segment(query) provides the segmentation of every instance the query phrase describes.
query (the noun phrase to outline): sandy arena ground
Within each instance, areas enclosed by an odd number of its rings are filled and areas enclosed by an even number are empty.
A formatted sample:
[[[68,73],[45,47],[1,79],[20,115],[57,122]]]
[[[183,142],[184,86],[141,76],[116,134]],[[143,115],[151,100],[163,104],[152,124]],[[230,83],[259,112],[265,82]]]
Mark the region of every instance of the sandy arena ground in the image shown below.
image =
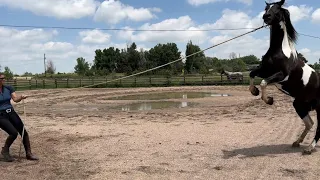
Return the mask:
[[[41,97],[31,97],[26,100],[26,107],[27,117],[24,121],[31,137],[33,152],[40,158],[39,162],[26,161],[24,153],[21,163],[17,160],[11,163],[0,161],[0,174],[2,180],[26,179],[30,180],[45,179],[55,180],[90,179],[224,179],[230,180],[235,179],[320,179],[320,152],[315,152],[311,155],[302,155],[302,151],[311,141],[315,132],[315,125],[308,135],[300,148],[291,148],[291,144],[295,141],[304,128],[303,122],[299,119],[292,106],[292,99],[274,88],[269,86],[268,94],[274,96],[275,104],[271,106],[267,105],[258,97],[252,96],[248,90],[248,86],[240,87],[207,87],[138,88],[130,89],[76,89],[63,93],[59,90],[40,90],[22,92],[28,95],[36,95],[40,93],[50,93]],[[104,98],[121,95],[167,91],[180,91],[178,90],[209,91],[234,95],[229,97],[213,97],[193,99],[187,101],[200,103],[192,107],[161,109],[125,112],[111,107],[137,101],[126,101],[106,100]],[[11,149],[11,154],[17,158],[19,151],[20,136],[14,143]],[[17,103],[15,107],[23,119],[23,103]],[[2,145],[7,136],[1,129],[0,136],[0,141]],[[311,112],[311,116],[316,123],[315,112]]]

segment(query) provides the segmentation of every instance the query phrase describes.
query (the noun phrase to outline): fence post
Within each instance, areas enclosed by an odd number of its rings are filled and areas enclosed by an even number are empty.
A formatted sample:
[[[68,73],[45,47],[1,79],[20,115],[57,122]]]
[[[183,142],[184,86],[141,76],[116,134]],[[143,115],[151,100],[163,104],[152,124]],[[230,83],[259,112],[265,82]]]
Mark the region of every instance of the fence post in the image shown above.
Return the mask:
[[[29,88],[31,91],[32,88],[32,84],[30,79],[29,81]]]
[[[38,87],[37,78],[36,81],[36,90]]]
[[[184,78],[184,85],[186,85],[186,79],[185,74],[183,78]]]
[[[16,90],[18,89],[17,86],[17,81],[18,80],[14,79],[14,86]]]
[[[45,90],[45,79],[43,79],[43,87]]]
[[[67,78],[67,88],[69,88],[69,78]]]
[[[150,86],[152,86],[152,78],[150,76],[149,79]]]
[[[135,86],[137,86],[136,82],[136,78],[135,76],[135,81],[134,82]]]
[[[106,80],[105,78],[106,82],[105,87],[108,87],[108,82],[107,84],[108,81],[106,76]]]
[[[82,87],[82,78],[79,79],[80,83],[79,81],[80,87]]]
[[[94,83],[94,77],[92,77],[92,86]]]
[[[204,76],[202,76],[202,84],[204,84]]]
[[[55,87],[58,88],[57,79],[55,77]]]

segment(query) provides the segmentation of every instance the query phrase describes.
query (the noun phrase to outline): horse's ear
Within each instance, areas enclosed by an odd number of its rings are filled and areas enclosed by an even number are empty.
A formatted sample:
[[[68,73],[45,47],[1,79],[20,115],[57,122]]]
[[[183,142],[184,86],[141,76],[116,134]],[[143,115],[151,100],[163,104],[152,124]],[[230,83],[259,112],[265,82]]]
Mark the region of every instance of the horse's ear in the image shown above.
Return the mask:
[[[279,3],[280,7],[281,6],[285,3],[285,0],[281,0]]]
[[[266,5],[270,5],[266,2],[265,0]]]

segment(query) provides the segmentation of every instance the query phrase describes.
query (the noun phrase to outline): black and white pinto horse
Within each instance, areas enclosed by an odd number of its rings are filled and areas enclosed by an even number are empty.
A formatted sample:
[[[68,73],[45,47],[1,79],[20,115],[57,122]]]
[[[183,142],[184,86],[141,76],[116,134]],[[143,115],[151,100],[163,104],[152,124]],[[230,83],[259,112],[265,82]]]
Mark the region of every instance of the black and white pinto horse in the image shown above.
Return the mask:
[[[231,72],[223,70],[222,69],[221,75],[226,75],[228,80],[231,80],[236,79],[240,81],[244,80],[243,79],[243,75],[242,72]]]
[[[270,47],[262,59],[260,66],[250,72],[250,87],[249,89],[254,96],[258,96],[259,92],[258,88],[254,86],[253,81],[256,76],[263,79],[260,84],[261,92],[261,99],[266,103],[272,105],[273,103],[273,98],[266,95],[266,89],[267,85],[275,85],[284,93],[294,98],[293,105],[296,112],[303,121],[305,125],[305,129],[297,140],[291,145],[294,147],[299,147],[301,142],[302,142],[314,123],[309,115],[310,111],[315,110],[317,114],[317,128],[315,136],[312,142],[307,148],[303,150],[303,154],[311,154],[315,147],[320,137],[320,97],[319,76],[317,72],[309,66],[302,60],[298,58],[294,45],[296,41],[297,34],[291,22],[289,11],[283,8],[282,6],[285,0],[281,0],[280,2],[268,3],[266,2],[265,14],[263,15],[263,19],[266,24],[270,26]]]

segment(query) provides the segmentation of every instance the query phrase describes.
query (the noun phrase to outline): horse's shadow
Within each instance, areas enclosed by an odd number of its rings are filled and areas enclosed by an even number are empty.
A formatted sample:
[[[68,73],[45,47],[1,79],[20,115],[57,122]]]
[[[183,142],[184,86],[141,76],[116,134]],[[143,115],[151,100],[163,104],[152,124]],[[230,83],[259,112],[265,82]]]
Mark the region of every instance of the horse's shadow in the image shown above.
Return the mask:
[[[242,155],[243,156],[239,158],[247,158],[263,156],[269,156],[271,157],[276,155],[294,153],[302,153],[302,152],[305,147],[301,145],[300,146],[299,148],[294,148],[290,145],[292,144],[280,144],[278,145],[265,145],[252,147],[248,148],[244,148],[236,149],[230,151],[226,150],[222,150],[224,159],[228,159],[239,155]]]

